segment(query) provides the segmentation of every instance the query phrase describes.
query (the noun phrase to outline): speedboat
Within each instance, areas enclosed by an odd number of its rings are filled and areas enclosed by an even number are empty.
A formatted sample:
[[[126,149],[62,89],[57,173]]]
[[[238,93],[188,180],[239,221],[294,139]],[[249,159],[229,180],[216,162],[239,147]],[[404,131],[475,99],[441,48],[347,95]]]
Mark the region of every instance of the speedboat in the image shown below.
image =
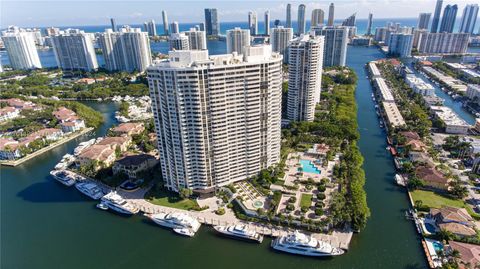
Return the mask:
[[[96,200],[101,199],[104,194],[101,188],[96,184],[92,182],[80,182],[75,185],[75,186],[79,191],[93,199]]]
[[[75,178],[74,178],[67,173],[67,171],[63,170],[52,170],[50,173],[56,180],[64,185],[69,186],[69,187],[75,184]]]
[[[100,203],[96,205],[96,207],[102,210],[108,210],[108,207],[105,203],[101,202]]]
[[[193,233],[197,232],[201,225],[196,219],[184,213],[175,212],[173,213],[168,213],[146,214],[147,218],[148,217],[158,225],[174,229],[179,228],[179,229],[186,228],[190,229]]]
[[[74,150],[74,154],[75,156],[80,154],[84,149],[94,144],[95,143],[95,139],[90,139],[90,140],[83,142],[79,143],[79,144]]]
[[[190,237],[192,237],[196,234],[191,229],[187,228],[175,228],[172,230],[178,234]]]
[[[222,234],[227,236],[245,240],[250,241],[254,241],[260,243],[263,241],[263,236],[255,231],[253,230],[249,230],[246,225],[233,225],[229,226],[214,226],[214,229],[218,232]]]
[[[139,209],[134,206],[119,195],[116,192],[112,191],[111,192],[107,194],[101,198],[101,201],[108,206],[108,208],[120,213],[130,215],[135,214],[139,212]]]
[[[293,254],[318,257],[325,256],[336,256],[344,254],[344,250],[337,248],[333,247],[329,244],[325,242],[317,240],[311,236],[295,231],[295,232],[287,235],[278,237],[272,241],[271,245],[274,249],[285,252]]]

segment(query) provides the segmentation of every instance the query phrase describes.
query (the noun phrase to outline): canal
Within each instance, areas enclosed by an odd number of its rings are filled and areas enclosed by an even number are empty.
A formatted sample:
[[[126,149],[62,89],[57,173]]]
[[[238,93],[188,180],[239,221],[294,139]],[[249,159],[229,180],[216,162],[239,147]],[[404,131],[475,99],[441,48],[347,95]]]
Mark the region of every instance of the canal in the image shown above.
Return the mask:
[[[96,209],[95,202],[89,200],[73,188],[66,188],[47,176],[49,172],[65,153],[70,153],[80,141],[90,139],[85,137],[67,143],[37,158],[15,168],[1,167],[0,175],[1,227],[1,268],[180,268],[363,268],[426,268],[425,258],[413,224],[405,219],[404,212],[408,207],[406,192],[395,185],[393,179],[395,171],[391,157],[386,150],[385,134],[379,127],[371,96],[371,89],[364,67],[366,62],[384,57],[376,48],[350,47],[348,53],[348,65],[357,71],[359,81],[356,97],[358,104],[359,129],[361,136],[359,143],[360,149],[365,159],[364,165],[367,179],[366,188],[372,215],[365,230],[354,236],[349,252],[340,257],[323,259],[309,258],[280,254],[272,251],[269,246],[270,240],[266,240],[260,245],[246,243],[219,237],[210,229],[202,228],[193,239],[178,236],[151,223],[141,216],[123,217]],[[103,135],[114,122],[113,116],[116,106],[111,103],[87,103],[104,114],[106,121],[95,135]]]

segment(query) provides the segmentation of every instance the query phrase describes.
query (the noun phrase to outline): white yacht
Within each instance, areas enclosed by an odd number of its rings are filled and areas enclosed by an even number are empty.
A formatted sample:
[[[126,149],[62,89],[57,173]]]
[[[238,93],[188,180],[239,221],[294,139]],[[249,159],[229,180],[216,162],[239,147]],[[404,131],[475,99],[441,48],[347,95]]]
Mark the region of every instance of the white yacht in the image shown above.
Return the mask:
[[[140,210],[128,202],[115,192],[113,191],[112,191],[107,194],[101,198],[101,201],[111,209],[120,213],[125,214],[129,214],[129,215],[138,213],[139,211]]]
[[[69,154],[65,154],[62,158],[60,162],[54,167],[56,170],[60,170],[65,169],[75,161],[75,157],[73,155]]]
[[[214,226],[214,229],[218,232],[224,235],[249,241],[254,241],[260,243],[263,241],[263,236],[255,231],[253,230],[249,230],[247,226],[245,225],[232,225],[230,226]]]
[[[302,233],[295,231],[295,232],[285,236],[281,236],[272,241],[271,245],[274,249],[294,254],[309,256],[335,256],[343,254],[345,252],[341,249],[333,247],[329,244],[325,242],[317,240],[317,239]]]
[[[75,185],[75,186],[79,191],[93,199],[96,200],[101,199],[104,194],[101,188],[96,184],[92,182],[80,182]]]
[[[192,237],[196,234],[191,229],[187,228],[175,228],[172,230],[178,234],[190,237]]]
[[[50,173],[56,180],[63,184],[67,186],[71,186],[75,184],[75,178],[68,173],[67,171],[63,170],[52,170]]]
[[[166,227],[175,229],[177,228],[181,229],[183,228],[187,228],[193,231],[194,233],[197,232],[201,225],[196,219],[186,214],[177,212],[173,213],[166,213],[150,214],[146,214],[146,216],[159,225]]]
[[[79,143],[79,144],[74,150],[74,155],[78,155],[86,148],[94,144],[95,143],[95,139],[92,139],[87,141]]]

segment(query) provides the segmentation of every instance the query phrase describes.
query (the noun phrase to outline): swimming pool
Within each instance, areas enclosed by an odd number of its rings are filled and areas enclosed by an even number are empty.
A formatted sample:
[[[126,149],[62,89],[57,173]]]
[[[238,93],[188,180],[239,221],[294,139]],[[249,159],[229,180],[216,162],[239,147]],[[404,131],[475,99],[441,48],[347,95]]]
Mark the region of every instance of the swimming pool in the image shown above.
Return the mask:
[[[429,233],[434,234],[436,233],[436,230],[435,225],[434,227],[431,223],[425,222],[427,223],[424,223],[426,229]]]
[[[304,172],[306,173],[321,174],[321,171],[315,167],[311,161],[307,160],[300,160],[300,163],[302,167],[303,171]]]
[[[443,248],[444,250],[443,244],[437,241],[433,241],[432,244],[436,252],[438,253],[442,251],[443,251]]]

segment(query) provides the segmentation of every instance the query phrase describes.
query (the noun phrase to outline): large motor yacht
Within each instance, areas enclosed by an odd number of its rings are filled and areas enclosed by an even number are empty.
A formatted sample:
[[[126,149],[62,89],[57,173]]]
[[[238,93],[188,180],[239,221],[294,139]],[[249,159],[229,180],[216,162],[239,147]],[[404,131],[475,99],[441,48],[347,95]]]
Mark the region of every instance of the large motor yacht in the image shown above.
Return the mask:
[[[75,185],[75,186],[79,191],[93,199],[96,200],[101,199],[104,194],[101,188],[96,184],[92,182],[80,182]]]
[[[111,209],[117,212],[124,214],[129,214],[129,215],[138,213],[139,211],[140,210],[128,202],[115,192],[112,191],[106,195],[101,198],[102,203],[107,206]]]
[[[176,212],[174,213],[169,213],[147,214],[146,216],[159,225],[170,228],[176,229],[180,229],[185,228],[190,229],[193,233],[197,232],[201,225],[196,219],[186,214]]]
[[[274,240],[273,240],[271,245],[274,249],[294,254],[309,256],[335,256],[343,254],[345,252],[341,249],[333,247],[329,244],[325,242],[317,240],[311,236],[295,231],[295,232],[287,235],[278,237]]]
[[[75,184],[75,178],[69,174],[66,170],[52,170],[50,173],[57,181],[67,186],[71,186]]]
[[[254,241],[260,243],[263,241],[263,236],[255,231],[253,230],[249,230],[247,226],[245,225],[232,225],[230,226],[214,226],[214,229],[220,233],[227,236],[231,237],[245,240],[250,241]]]

